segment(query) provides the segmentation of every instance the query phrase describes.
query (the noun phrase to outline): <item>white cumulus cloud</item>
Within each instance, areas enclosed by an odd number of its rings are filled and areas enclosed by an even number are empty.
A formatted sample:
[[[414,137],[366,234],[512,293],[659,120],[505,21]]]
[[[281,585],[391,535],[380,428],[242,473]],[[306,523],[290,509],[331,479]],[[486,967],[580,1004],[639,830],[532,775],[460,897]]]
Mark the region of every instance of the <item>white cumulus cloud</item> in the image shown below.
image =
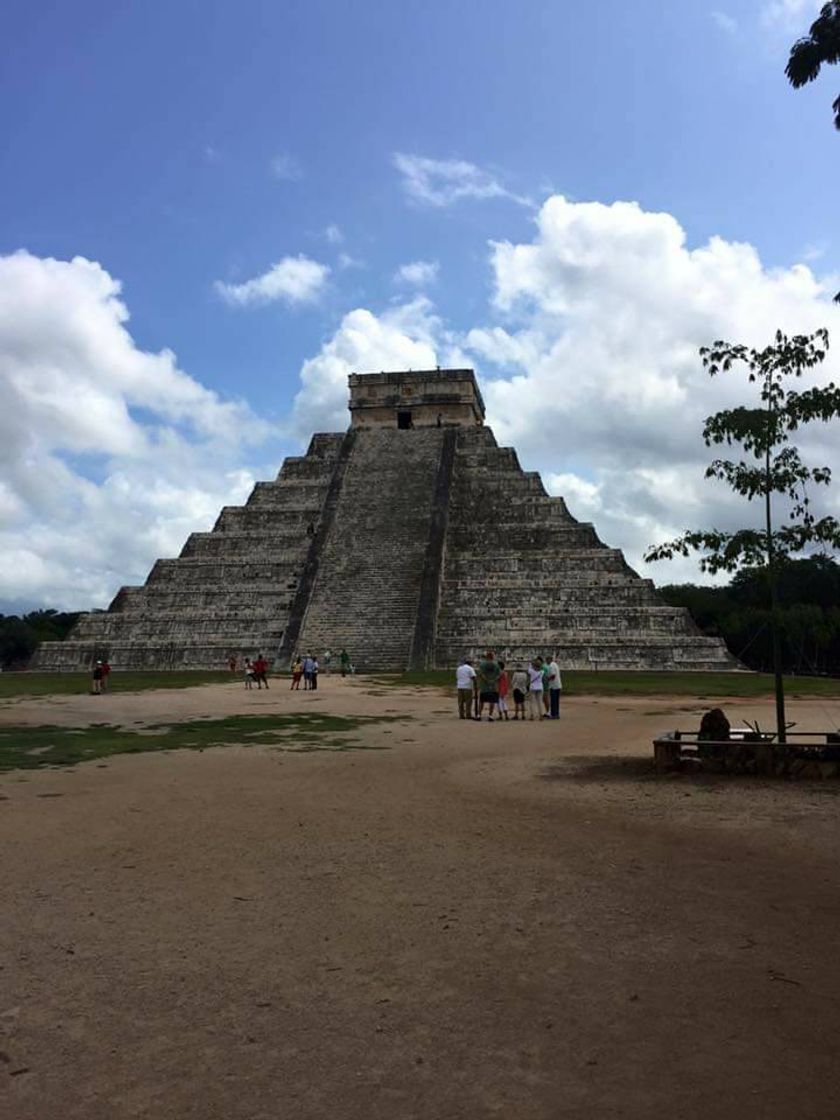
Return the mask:
[[[361,307],[346,314],[338,328],[316,356],[306,361],[301,370],[302,386],[294,401],[294,422],[296,430],[302,439],[313,431],[343,431],[348,425],[348,375],[352,373],[434,368],[438,363],[438,348],[443,345],[444,332],[427,299],[421,296],[411,302],[391,308],[379,316]]]
[[[272,302],[281,302],[292,305],[316,302],[323,291],[330,273],[330,268],[301,254],[296,257],[287,256],[273,265],[263,274],[238,284],[219,281],[215,283],[216,292],[231,306],[263,306]]]
[[[490,245],[493,293],[484,322],[455,333],[424,299],[380,314],[362,307],[350,313],[317,355],[304,365],[294,413],[300,430],[345,428],[348,373],[429,366],[475,366],[481,378],[488,420],[501,444],[514,445],[528,469],[540,469],[551,492],[564,494],[574,515],[594,522],[603,541],[624,551],[636,570],[662,581],[700,578],[693,560],[646,566],[641,559],[646,548],[692,527],[733,527],[760,519],[761,510],[748,508],[722,485],[704,480],[704,468],[713,455],[702,443],[702,421],[714,411],[751,399],[747,377],[734,371],[712,380],[702,368],[697,349],[719,338],[759,345],[770,343],[777,328],[799,334],[827,325],[840,346],[840,309],[830,301],[838,278],[818,279],[805,264],[769,270],[753,246],[716,237],[691,247],[678,220],[671,214],[646,211],[636,203],[571,202],[556,194],[543,203],[532,239]],[[817,425],[798,434],[797,441],[811,462],[831,464],[840,480],[836,430]],[[838,380],[838,363],[832,352],[828,362],[802,382]],[[840,515],[840,490],[811,495],[817,505]]]
[[[750,386],[736,371],[713,380],[702,369],[697,348],[719,338],[756,345],[770,343],[776,328],[799,334],[826,324],[840,339],[840,310],[830,302],[833,284],[820,282],[806,265],[767,270],[752,246],[715,237],[702,246],[688,247],[683,229],[671,214],[646,212],[635,203],[575,203],[554,195],[541,207],[534,239],[523,243],[499,242],[490,247],[495,287],[490,325],[468,331],[465,344],[486,366],[484,392],[490,420],[500,437],[521,449],[526,460],[546,471],[555,487],[579,479],[569,505],[601,512],[596,524],[605,540],[624,548],[636,566],[646,546],[696,525],[736,526],[751,515],[723,487],[703,480],[703,469],[710,456],[699,435],[706,415],[750,398]],[[645,569],[664,579],[697,575],[689,562]],[[820,460],[825,433],[818,428],[800,439]],[[837,361],[830,361],[815,376],[827,381]],[[835,494],[826,501],[840,508]]]
[[[264,440],[270,429],[242,403],[224,401],[180,369],[171,351],[149,352],[139,349],[127,329],[128,311],[120,296],[120,285],[99,263],[79,257],[69,261],[41,258],[24,251],[0,258],[0,601],[8,605],[74,607],[105,606],[122,582],[142,581],[157,556],[177,554],[190,528],[210,527],[222,504],[243,499],[253,479],[243,467],[243,439]]]
[[[394,279],[397,283],[411,285],[417,287],[427,287],[436,281],[439,270],[439,262],[418,260],[401,265],[395,272]]]

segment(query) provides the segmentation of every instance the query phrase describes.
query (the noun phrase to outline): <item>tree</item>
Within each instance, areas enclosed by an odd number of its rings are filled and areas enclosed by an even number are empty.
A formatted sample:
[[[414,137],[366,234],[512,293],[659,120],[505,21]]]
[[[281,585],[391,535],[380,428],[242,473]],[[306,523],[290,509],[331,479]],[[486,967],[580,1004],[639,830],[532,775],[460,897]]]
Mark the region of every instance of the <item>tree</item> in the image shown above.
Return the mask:
[[[810,28],[807,36],[796,41],[791,49],[785,72],[793,88],[799,88],[816,79],[823,64],[830,64],[840,62],[840,0],[832,0],[823,5],[819,15]],[[835,127],[840,131],[840,96],[831,104],[834,112]]]
[[[761,404],[753,407],[742,406],[716,413],[706,419],[702,435],[706,445],[739,445],[750,458],[737,460],[715,459],[706,470],[705,477],[723,481],[749,502],[759,498],[763,506],[763,527],[732,530],[688,530],[676,540],[651,548],[644,558],[650,562],[701,551],[700,570],[714,573],[758,566],[766,571],[770,608],[776,699],[778,741],[785,742],[784,696],[782,679],[778,587],[779,569],[792,555],[812,546],[840,547],[840,523],[829,515],[818,520],[811,511],[808,484],[828,485],[832,476],[829,467],[807,467],[790,441],[791,434],[810,421],[828,422],[840,415],[840,392],[834,384],[800,391],[786,387],[786,379],[798,376],[823,362],[829,345],[828,331],[822,329],[810,335],[788,337],[778,330],[773,344],[760,350],[721,341],[700,349],[703,365],[713,377],[729,371],[734,364],[745,364],[750,382],[758,384]],[[779,527],[774,526],[773,495],[788,499],[787,521]]]

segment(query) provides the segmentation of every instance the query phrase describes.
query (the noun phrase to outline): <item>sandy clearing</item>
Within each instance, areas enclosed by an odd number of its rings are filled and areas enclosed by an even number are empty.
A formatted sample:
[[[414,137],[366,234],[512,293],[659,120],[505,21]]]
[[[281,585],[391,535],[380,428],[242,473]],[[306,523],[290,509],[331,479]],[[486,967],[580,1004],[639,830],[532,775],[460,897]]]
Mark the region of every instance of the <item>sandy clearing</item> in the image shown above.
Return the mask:
[[[838,1113],[840,1087],[832,1039],[840,1027],[840,981],[831,953],[840,912],[836,863],[839,785],[647,776],[632,760],[648,754],[651,734],[692,718],[702,705],[677,698],[571,699],[559,724],[473,724],[458,721],[440,692],[381,690],[366,681],[330,679],[315,696],[280,688],[247,694],[239,683],[165,692],[20,701],[3,708],[0,722],[138,724],[249,712],[409,713],[411,722],[366,727],[357,737],[387,751],[293,754],[253,747],[115,757],[66,771],[11,773],[0,778],[5,903],[0,946],[0,1082],[14,1120],[361,1118],[753,1117],[824,1118]],[[824,702],[792,702],[791,715],[804,729],[837,721]],[[770,703],[724,701],[727,713],[773,722]]]

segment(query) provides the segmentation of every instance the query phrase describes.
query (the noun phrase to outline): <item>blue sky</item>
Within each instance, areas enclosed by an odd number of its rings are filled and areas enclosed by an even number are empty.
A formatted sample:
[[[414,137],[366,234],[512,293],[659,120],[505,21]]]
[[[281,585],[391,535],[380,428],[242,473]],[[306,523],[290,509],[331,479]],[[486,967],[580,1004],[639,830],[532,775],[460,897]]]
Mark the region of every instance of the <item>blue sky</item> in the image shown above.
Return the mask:
[[[635,201],[644,213],[673,215],[692,250],[716,237],[753,246],[767,275],[805,263],[819,281],[840,263],[833,223],[840,144],[829,114],[838,75],[829,71],[804,91],[792,92],[782,74],[789,46],[807,27],[820,5],[796,0],[721,0],[720,4],[606,0],[596,5],[529,0],[266,3],[20,3],[7,4],[0,88],[1,255],[24,250],[38,261],[87,258],[120,283],[131,341],[141,353],[174,351],[180,371],[223,401],[242,399],[244,425],[267,421],[283,433],[278,443],[230,454],[224,470],[258,474],[302,438],[289,421],[304,362],[316,358],[354,309],[368,309],[377,320],[423,294],[427,304],[399,323],[406,338],[425,339],[439,357],[466,356],[485,378],[513,379],[522,372],[467,346],[470,331],[498,329],[545,336],[545,320],[525,322],[501,303],[490,243],[535,244],[535,219],[549,197],[562,194],[572,204]],[[230,301],[221,285],[241,285],[264,274],[278,261],[303,256],[325,270],[307,298]],[[549,475],[597,482],[600,462],[579,447],[564,458],[547,454],[547,441],[510,428],[526,461]],[[81,442],[70,448],[52,438],[38,447],[98,487],[128,470],[118,457]],[[468,189],[461,196],[424,197],[395,162],[397,152],[445,169]],[[141,574],[152,552],[189,528],[178,521],[147,542],[124,574],[113,556],[83,593],[107,601],[106,586]],[[18,493],[7,531],[45,534],[40,560],[50,565],[50,514],[41,499]],[[151,404],[124,390],[125,409],[155,440],[184,422],[170,416],[156,432]],[[8,603],[67,594],[69,574],[54,587],[18,585],[12,572],[3,583]],[[430,265],[422,279],[395,281],[397,269],[414,261]],[[606,490],[598,508],[619,526],[618,499],[605,511]],[[207,506],[225,492],[221,482],[208,488]],[[814,293],[819,319],[827,292]]]

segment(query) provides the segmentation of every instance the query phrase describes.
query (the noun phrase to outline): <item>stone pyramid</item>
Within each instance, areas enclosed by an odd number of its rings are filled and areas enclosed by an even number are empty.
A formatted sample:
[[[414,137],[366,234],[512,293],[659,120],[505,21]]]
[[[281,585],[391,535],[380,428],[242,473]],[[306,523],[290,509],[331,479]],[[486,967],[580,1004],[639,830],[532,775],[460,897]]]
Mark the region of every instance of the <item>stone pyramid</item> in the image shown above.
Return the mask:
[[[617,550],[603,545],[591,524],[575,521],[562,498],[547,496],[537,472],[523,472],[513,449],[499,447],[484,419],[483,401],[471,369],[350,375],[351,427],[344,433],[314,435],[305,456],[286,459],[275,481],[257,483],[245,506],[223,508],[212,531],[191,534],[177,559],[158,559],[142,587],[122,587],[106,612],[83,615],[66,641],[41,645],[36,668],[77,670],[106,655],[117,668],[223,668],[229,656],[263,655],[285,668],[294,652],[348,651],[358,671],[452,666],[465,654],[478,655],[488,644],[512,662],[556,651],[562,668],[710,670],[737,666],[721,641],[701,635],[685,610],[663,604],[650,580],[639,578]]]

